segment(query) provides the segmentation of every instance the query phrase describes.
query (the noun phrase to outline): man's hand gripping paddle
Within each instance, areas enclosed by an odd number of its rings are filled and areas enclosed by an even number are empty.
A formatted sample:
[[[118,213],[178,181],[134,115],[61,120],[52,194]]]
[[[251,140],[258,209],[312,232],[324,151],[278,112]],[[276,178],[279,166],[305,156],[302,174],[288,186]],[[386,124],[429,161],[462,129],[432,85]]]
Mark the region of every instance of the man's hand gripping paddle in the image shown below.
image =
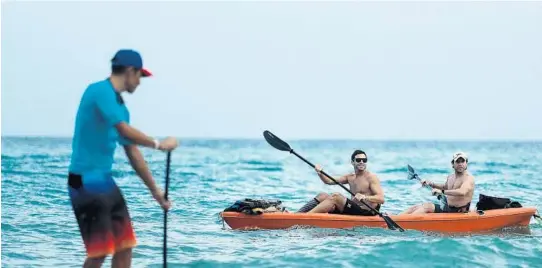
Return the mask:
[[[267,130],[263,132],[264,139],[273,147],[281,151],[285,151],[295,155],[303,161],[309,165],[314,168],[315,167],[312,163],[308,161],[298,154],[285,142],[276,136],[272,133]],[[387,225],[390,230],[394,230],[398,229],[402,232],[405,230],[402,228],[388,216],[384,215],[370,206],[362,200],[360,200],[361,202],[374,212],[384,219]],[[322,170],[322,173],[353,196],[355,195],[348,189],[341,184],[339,184],[336,180]]]
[[[407,165],[408,167],[408,179],[411,180],[415,179],[421,182],[422,181],[421,179],[415,171],[414,168],[409,165]],[[447,205],[447,200],[446,196],[442,194],[438,194],[437,197],[437,199],[442,201],[445,204],[443,205]],[[424,186],[429,189],[431,190],[434,189],[430,186],[426,184]]]

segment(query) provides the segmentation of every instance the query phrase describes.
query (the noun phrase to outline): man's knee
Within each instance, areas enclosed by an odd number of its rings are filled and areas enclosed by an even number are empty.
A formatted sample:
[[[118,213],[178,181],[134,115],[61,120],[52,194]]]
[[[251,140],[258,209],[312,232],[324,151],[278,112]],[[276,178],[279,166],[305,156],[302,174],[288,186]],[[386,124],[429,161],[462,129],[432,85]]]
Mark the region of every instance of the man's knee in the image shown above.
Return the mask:
[[[338,193],[333,193],[330,198],[337,204],[340,203],[342,203],[344,199],[344,196],[342,194]]]
[[[423,206],[425,212],[427,213],[431,213],[435,211],[435,205],[432,203],[424,203]]]
[[[128,248],[117,252],[114,254],[112,262],[114,267],[130,267],[131,265],[132,252],[132,248]]]
[[[131,256],[132,254],[132,248],[127,248],[123,249],[119,251],[118,251],[113,255],[116,256],[123,256],[121,257],[127,256]]]
[[[320,193],[314,198],[316,199],[320,202],[321,202],[329,198],[330,196],[326,193],[322,193],[324,192]]]

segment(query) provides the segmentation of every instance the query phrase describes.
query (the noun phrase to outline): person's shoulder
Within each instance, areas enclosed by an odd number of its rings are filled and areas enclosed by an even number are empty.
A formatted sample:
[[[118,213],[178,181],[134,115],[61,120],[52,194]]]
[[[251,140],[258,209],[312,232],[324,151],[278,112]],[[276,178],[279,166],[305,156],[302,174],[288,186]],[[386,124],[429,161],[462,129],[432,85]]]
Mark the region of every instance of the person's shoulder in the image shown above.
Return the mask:
[[[98,91],[106,90],[108,91],[113,88],[112,87],[108,80],[109,79],[104,79],[100,80],[89,83],[87,90],[91,90]]]
[[[103,98],[107,96],[111,97],[115,97],[115,92],[111,84],[108,80],[109,79],[104,79],[102,80],[94,81],[88,84],[87,87],[85,91],[85,95],[94,99],[98,97]]]
[[[369,178],[373,181],[378,181],[376,182],[380,181],[379,177],[376,173],[370,172],[369,171],[368,178]]]
[[[349,181],[354,180],[356,178],[356,174],[352,172],[353,173],[348,173],[342,176],[342,178],[344,178]]]
[[[96,91],[99,90],[100,87],[102,87],[100,83],[102,81],[95,81],[88,83],[83,91],[82,97],[81,101],[86,101],[90,99],[88,98],[93,98],[95,94]]]

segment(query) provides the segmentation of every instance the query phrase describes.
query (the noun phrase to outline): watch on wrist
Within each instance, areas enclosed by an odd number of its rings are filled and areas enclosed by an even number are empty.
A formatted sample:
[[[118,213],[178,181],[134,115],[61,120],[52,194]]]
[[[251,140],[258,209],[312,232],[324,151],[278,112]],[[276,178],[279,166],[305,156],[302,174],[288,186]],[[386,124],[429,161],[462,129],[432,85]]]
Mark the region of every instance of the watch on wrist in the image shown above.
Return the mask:
[[[154,147],[155,149],[159,149],[160,143],[157,139],[154,139]]]

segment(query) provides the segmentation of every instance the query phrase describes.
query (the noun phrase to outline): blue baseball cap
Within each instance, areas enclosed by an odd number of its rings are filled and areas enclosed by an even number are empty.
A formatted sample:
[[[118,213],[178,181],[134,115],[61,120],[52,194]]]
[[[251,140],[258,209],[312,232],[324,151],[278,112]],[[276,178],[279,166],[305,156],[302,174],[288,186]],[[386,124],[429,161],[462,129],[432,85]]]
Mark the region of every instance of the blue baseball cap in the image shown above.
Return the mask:
[[[121,49],[116,53],[111,61],[113,66],[122,66],[133,67],[141,70],[142,76],[145,77],[152,76],[152,73],[147,69],[143,68],[143,63],[141,55],[137,51],[129,49]]]

